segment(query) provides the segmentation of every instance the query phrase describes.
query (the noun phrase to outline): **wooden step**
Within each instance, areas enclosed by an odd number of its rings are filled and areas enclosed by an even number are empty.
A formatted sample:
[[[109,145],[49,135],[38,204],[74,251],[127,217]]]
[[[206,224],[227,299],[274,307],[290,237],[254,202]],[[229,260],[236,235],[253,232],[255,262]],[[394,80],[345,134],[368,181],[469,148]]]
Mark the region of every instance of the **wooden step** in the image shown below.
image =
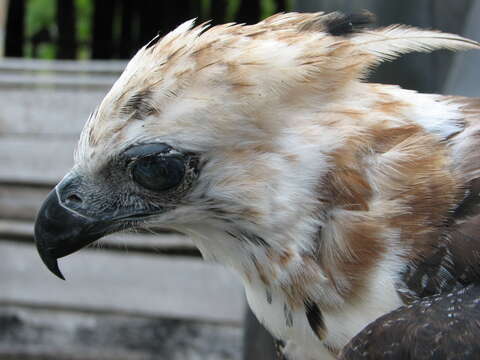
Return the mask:
[[[17,219],[26,220],[33,222],[40,207],[47,195],[53,187],[53,184],[44,186],[33,186],[15,183],[9,183],[11,184],[0,183],[0,218],[9,219]]]
[[[245,304],[243,288],[237,276],[224,267],[189,257],[170,257],[166,256],[115,252],[98,249],[86,249],[58,261],[67,281],[62,281],[51,274],[42,263],[33,245],[6,240],[0,242],[0,305],[16,305],[106,313],[112,313],[197,320],[238,325],[242,323],[242,316]]]
[[[223,324],[214,324],[198,321],[123,315],[68,311],[51,308],[35,308],[10,305],[0,307],[0,360],[8,359],[37,360],[53,359],[58,360],[152,360],[157,359],[180,360],[196,360],[200,359],[217,360],[240,360],[242,349],[242,332],[240,327]]]
[[[126,64],[124,61],[48,61],[17,59],[3,59],[0,63],[0,97],[3,101],[0,110],[0,134],[39,134],[62,135],[73,135],[77,137],[89,115],[100,102],[106,93],[119,76]]]
[[[117,76],[122,72],[128,62],[124,60],[96,60],[92,61],[84,60],[80,61],[76,60],[48,60],[17,58],[3,58],[0,64],[0,73],[22,73],[31,74],[37,72],[41,73],[72,74],[82,75],[85,74],[91,74],[92,76],[107,75]]]
[[[49,186],[53,185],[60,181],[73,164],[73,153],[77,142],[76,138],[58,137],[37,137],[2,136],[0,139],[0,182],[32,184]]]

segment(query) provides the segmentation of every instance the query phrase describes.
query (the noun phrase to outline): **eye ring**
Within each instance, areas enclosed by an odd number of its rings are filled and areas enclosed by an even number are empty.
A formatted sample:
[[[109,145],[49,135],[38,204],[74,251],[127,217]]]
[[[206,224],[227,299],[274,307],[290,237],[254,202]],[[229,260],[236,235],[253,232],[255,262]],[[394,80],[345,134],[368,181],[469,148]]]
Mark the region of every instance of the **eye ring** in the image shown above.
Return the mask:
[[[130,170],[130,176],[135,183],[145,189],[156,192],[160,192],[170,190],[179,186],[182,182],[186,173],[184,159],[179,156],[166,156],[163,154],[155,154],[147,156],[136,158],[129,166]]]

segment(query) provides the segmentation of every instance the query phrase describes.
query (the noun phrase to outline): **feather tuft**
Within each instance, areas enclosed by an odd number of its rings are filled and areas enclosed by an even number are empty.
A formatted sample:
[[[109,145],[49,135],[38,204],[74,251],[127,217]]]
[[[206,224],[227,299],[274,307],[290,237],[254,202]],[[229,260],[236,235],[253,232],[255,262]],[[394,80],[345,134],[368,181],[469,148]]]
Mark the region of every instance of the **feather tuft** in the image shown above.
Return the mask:
[[[457,50],[480,49],[480,43],[457,35],[438,31],[428,30],[422,30],[417,28],[401,25],[393,25],[386,28],[363,32],[351,40],[362,50],[374,55],[379,62],[393,60],[403,54],[414,52],[429,52],[442,49],[452,50]]]

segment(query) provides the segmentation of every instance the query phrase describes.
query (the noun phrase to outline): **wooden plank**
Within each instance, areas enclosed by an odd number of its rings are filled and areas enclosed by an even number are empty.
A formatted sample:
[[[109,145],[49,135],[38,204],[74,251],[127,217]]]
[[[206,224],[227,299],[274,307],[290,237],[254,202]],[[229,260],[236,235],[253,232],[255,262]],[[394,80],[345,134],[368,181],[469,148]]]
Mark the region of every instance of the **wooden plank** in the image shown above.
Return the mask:
[[[4,136],[0,138],[0,182],[44,184],[51,185],[58,183],[73,164],[73,152],[76,145],[76,139],[64,137],[32,137]]]
[[[1,88],[8,89],[20,88],[35,89],[40,89],[44,90],[50,88],[63,91],[69,89],[88,91],[93,89],[106,89],[110,88],[118,76],[104,76],[100,75],[95,77],[88,74],[83,75],[74,74],[44,73],[40,72],[36,73],[27,73],[5,72],[0,74],[0,82]]]
[[[151,359],[188,360],[206,359],[213,360],[240,360],[242,348],[242,332],[240,327],[185,320],[132,316],[116,314],[85,313],[39,308],[31,308],[19,306],[2,306],[0,310],[0,359],[45,360],[145,360]]]
[[[70,135],[77,138],[89,115],[101,101],[108,90],[108,86],[103,86],[99,89],[84,90],[64,88],[59,89],[54,87],[44,88],[32,86],[21,88],[14,86],[7,86],[0,81],[0,96],[2,106],[0,108],[0,134],[20,134]],[[108,84],[114,83],[109,81]]]
[[[4,241],[0,241],[0,304],[19,304],[81,310],[86,311],[113,312],[151,316],[191,319],[236,324],[241,324],[243,311],[245,304],[242,286],[236,276],[224,267],[189,258],[170,258],[163,256],[143,255],[104,251],[97,249],[87,249],[59,261],[67,281],[60,280],[49,273],[42,263],[33,245]]]
[[[182,234],[171,232],[159,232],[156,234],[124,232],[107,236],[101,240],[101,247],[105,247],[122,250],[149,252],[161,252],[176,251],[180,253],[185,249],[185,253],[189,253],[196,248],[192,240]],[[16,239],[24,241],[33,241],[33,223],[28,221],[8,220],[0,218],[0,238],[12,239]]]
[[[33,221],[43,201],[53,186],[49,187],[36,187],[24,186],[13,184],[0,184],[0,218],[11,219],[17,219]]]
[[[79,61],[75,60],[46,60],[19,58],[12,59],[7,58],[0,61],[0,73],[10,73],[14,72],[31,74],[36,73],[65,74],[78,74],[82,75],[89,74],[93,76],[105,75],[112,76],[117,76],[122,72],[128,62],[124,60],[113,60],[103,61],[99,60],[91,61],[83,60]]]
[[[7,59],[0,61],[0,97],[2,104],[0,111],[0,134],[67,134],[77,136],[89,115],[100,102],[114,82],[118,78],[126,63],[122,61],[97,61],[93,62],[81,61],[47,61],[23,59]]]

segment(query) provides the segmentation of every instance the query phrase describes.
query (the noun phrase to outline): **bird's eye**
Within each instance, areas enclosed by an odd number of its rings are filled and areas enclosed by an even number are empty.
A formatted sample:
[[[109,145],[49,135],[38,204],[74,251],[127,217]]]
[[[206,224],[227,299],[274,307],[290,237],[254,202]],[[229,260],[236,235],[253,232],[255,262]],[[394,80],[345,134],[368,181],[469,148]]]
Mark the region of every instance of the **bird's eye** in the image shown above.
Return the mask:
[[[164,191],[175,187],[181,183],[185,173],[185,168],[183,160],[177,157],[166,157],[155,155],[140,158],[135,161],[131,169],[132,178],[139,185],[149,190],[156,191]]]

